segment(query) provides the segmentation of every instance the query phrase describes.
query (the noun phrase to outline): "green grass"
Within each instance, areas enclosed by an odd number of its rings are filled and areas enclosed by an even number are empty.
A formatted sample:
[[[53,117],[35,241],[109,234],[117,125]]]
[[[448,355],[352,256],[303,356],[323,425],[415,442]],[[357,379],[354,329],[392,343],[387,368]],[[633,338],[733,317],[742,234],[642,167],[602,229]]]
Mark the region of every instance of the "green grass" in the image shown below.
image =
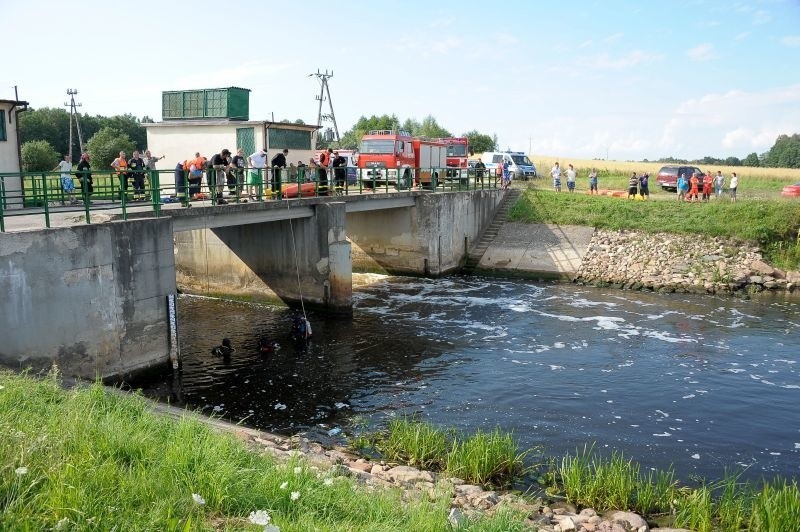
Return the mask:
[[[796,480],[788,482],[779,478],[763,482],[759,492],[751,483],[740,483],[740,475],[727,473],[719,482],[701,484],[697,488],[679,487],[671,471],[652,471],[645,475],[641,473],[639,465],[617,453],[605,458],[594,452],[593,447],[585,447],[572,455],[565,456],[556,468],[555,488],[563,491],[567,500],[581,506],[591,507],[599,511],[612,510],[631,510],[643,515],[670,514],[674,515],[674,525],[701,532],[721,531],[734,532],[745,530],[779,532],[794,532],[800,520],[800,492]]]
[[[450,499],[446,496],[432,501],[425,497],[404,496],[397,490],[370,492],[354,485],[348,478],[329,476],[331,472],[317,471],[299,459],[283,462],[247,449],[244,443],[188,417],[177,421],[154,414],[144,398],[110,393],[100,385],[62,391],[57,375],[41,380],[0,371],[0,530],[87,530],[262,530],[247,520],[252,511],[265,510],[281,530],[323,530],[328,531],[393,530],[446,531]],[[469,522],[468,530],[521,530],[523,517],[503,511],[497,516]],[[205,500],[204,504],[195,503],[193,493]],[[300,495],[293,501],[293,491]]]
[[[547,223],[581,225],[612,230],[633,229],[648,232],[662,232],[691,235],[698,234],[726,237],[755,242],[763,247],[767,258],[777,267],[791,269],[800,266],[800,249],[798,241],[800,226],[800,202],[790,199],[756,200],[743,199],[734,203],[722,200],[696,204],[690,204],[673,200],[653,201],[634,201],[621,198],[562,193],[528,188],[509,212],[509,220],[527,223]]]
[[[362,436],[355,444],[362,449],[373,447],[388,460],[436,471],[443,471],[450,475],[474,484],[501,486],[507,485],[525,471],[524,460],[530,451],[521,452],[512,434],[503,433],[497,429],[490,432],[477,431],[472,437],[465,438],[452,431],[439,428],[427,422],[407,417],[402,417],[389,422],[386,430],[366,438]]]

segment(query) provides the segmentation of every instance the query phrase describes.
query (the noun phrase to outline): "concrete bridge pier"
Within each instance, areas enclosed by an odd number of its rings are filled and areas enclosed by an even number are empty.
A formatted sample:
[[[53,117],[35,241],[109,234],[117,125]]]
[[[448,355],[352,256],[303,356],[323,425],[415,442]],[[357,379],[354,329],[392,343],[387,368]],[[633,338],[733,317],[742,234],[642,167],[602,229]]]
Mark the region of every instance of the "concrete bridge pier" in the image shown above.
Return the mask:
[[[349,243],[345,232],[345,202],[331,202],[290,208],[284,219],[229,226],[177,231],[175,235],[175,261],[178,286],[186,292],[213,296],[234,297],[248,300],[272,302],[281,301],[291,306],[299,305],[301,296],[305,306],[321,308],[328,313],[352,315],[352,268]]]

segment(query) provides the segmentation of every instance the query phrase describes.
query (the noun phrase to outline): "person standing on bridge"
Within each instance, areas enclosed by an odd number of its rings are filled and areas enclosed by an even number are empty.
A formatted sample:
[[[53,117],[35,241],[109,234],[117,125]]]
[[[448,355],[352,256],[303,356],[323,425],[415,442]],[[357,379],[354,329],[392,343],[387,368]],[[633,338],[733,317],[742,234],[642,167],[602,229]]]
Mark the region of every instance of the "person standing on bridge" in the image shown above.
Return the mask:
[[[74,183],[70,173],[72,170],[72,163],[69,154],[66,154],[61,162],[55,167],[53,171],[61,171],[60,181],[62,190],[65,194],[69,195],[71,204],[75,204],[77,201],[75,198]]]
[[[260,196],[263,183],[263,175],[265,171],[267,160],[267,153],[266,149],[262,149],[249,156],[249,163],[251,170],[248,181],[248,192],[253,200]]]
[[[281,175],[282,171],[287,168],[287,157],[289,150],[285,149],[274,157],[271,159],[272,174],[271,187],[273,198],[280,191]]]
[[[82,194],[86,203],[90,203],[90,198],[93,192],[93,181],[89,159],[89,152],[83,152],[76,169],[78,178],[81,184]]]
[[[332,148],[327,148],[327,150],[320,153],[318,171],[319,179],[318,177],[319,184],[318,186],[320,195],[327,195],[328,184],[327,169],[331,162]]]

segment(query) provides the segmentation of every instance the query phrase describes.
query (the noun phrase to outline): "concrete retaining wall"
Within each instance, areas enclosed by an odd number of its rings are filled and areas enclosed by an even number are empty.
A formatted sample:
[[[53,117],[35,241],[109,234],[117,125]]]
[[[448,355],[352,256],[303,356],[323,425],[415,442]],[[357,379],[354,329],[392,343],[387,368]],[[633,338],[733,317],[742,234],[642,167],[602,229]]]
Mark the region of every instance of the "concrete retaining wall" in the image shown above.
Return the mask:
[[[504,191],[498,190],[484,190],[471,192],[426,194],[415,196],[415,207],[361,212],[352,212],[347,215],[347,233],[353,245],[353,267],[358,271],[380,271],[399,274],[440,275],[457,270],[467,253],[484,228],[488,226],[502,200]]]
[[[337,202],[314,205],[312,217],[285,220],[176,232],[175,237],[176,269],[178,285],[185,291],[198,294],[235,296],[254,300],[269,301],[281,300],[289,304],[299,303],[297,269],[299,264],[301,291],[305,304],[324,308],[328,312],[348,314],[352,312],[352,284],[350,246],[345,234],[345,204]]]
[[[15,368],[45,369],[55,362],[64,374],[89,378],[123,375],[167,361],[170,356],[167,295],[176,293],[171,222],[168,218],[136,221],[0,234],[0,306],[0,363]]]

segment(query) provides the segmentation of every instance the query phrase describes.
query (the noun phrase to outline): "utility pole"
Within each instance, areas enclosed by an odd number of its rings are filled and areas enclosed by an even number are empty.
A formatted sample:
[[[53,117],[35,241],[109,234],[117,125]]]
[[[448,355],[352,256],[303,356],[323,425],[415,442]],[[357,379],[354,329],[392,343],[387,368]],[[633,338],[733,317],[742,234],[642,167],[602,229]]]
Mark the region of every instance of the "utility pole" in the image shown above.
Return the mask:
[[[74,118],[79,144],[79,148],[82,154],[83,152],[83,145],[78,113],[77,108],[83,105],[75,102],[75,96],[79,92],[75,89],[67,89],[67,94],[70,98],[70,101],[64,103],[64,107],[69,107],[70,111],[69,141],[68,154],[71,162],[72,162],[73,134],[73,120]]]
[[[328,80],[333,77],[333,70],[329,73],[326,68],[324,73],[319,71],[319,68],[316,73],[309,74],[309,77],[316,76],[320,83],[320,93],[315,99],[319,101],[317,125],[322,125],[323,121],[332,121],[334,130],[336,143],[340,141],[338,126],[336,121],[329,87]],[[323,103],[327,97],[329,105],[330,113],[326,114],[323,114],[322,109]]]

